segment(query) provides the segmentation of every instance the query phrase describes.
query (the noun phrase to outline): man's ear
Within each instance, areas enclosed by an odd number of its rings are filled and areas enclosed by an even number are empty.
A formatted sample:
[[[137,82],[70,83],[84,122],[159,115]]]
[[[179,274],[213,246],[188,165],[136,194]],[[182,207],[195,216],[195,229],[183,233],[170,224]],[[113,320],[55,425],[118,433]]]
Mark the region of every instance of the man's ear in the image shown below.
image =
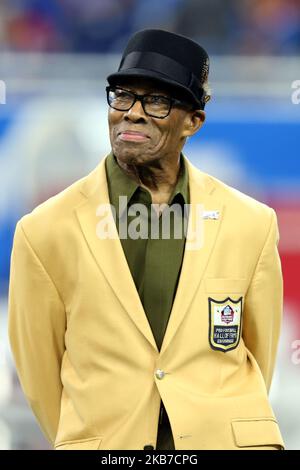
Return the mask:
[[[184,137],[188,137],[193,135],[201,128],[204,123],[206,116],[205,112],[202,110],[198,109],[187,113],[184,123],[183,135]]]

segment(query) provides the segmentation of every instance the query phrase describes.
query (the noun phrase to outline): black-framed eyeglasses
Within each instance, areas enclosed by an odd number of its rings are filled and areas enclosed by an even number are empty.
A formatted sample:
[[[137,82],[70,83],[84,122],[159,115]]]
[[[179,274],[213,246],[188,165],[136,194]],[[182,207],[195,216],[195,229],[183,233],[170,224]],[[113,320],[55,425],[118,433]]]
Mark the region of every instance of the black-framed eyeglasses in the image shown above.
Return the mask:
[[[148,94],[140,95],[117,86],[107,86],[106,88],[108,105],[112,108],[119,111],[128,111],[138,99],[141,103],[144,111],[147,115],[160,119],[166,118],[169,114],[174,104],[183,105],[187,106],[187,103],[185,103],[172,97],[169,97],[152,93]]]

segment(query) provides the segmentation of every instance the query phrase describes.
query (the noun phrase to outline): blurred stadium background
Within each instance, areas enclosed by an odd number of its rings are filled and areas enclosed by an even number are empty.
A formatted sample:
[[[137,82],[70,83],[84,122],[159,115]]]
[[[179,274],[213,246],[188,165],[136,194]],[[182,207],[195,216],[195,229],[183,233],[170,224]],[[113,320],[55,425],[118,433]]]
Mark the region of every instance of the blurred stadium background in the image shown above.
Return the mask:
[[[288,449],[300,449],[300,355],[295,348],[300,337],[300,296],[299,279],[300,257],[300,106],[295,81],[300,79],[300,0],[86,0],[1,0],[0,5],[0,449],[45,449],[49,447],[24,400],[14,369],[7,338],[7,296],[11,245],[16,221],[38,204],[89,172],[110,149],[104,88],[106,76],[117,68],[121,52],[129,36],[136,30],[148,27],[163,28],[190,36],[204,46],[211,56],[210,82],[213,96],[207,107],[207,120],[202,130],[187,143],[184,152],[195,165],[274,208],[277,212],[280,229],[280,253],[283,267],[285,292],[284,318],[277,365],[271,391],[271,400]]]

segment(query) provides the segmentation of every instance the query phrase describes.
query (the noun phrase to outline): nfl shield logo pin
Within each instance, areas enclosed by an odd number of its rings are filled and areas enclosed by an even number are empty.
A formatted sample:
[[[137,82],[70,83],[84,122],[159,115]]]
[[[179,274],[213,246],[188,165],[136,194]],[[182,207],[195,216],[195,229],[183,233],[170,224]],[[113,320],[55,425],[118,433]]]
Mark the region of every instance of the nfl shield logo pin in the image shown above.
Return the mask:
[[[234,349],[238,346],[240,338],[242,321],[242,303],[243,297],[241,297],[237,300],[233,300],[229,297],[221,301],[209,297],[209,341],[212,348],[218,350],[225,352]]]

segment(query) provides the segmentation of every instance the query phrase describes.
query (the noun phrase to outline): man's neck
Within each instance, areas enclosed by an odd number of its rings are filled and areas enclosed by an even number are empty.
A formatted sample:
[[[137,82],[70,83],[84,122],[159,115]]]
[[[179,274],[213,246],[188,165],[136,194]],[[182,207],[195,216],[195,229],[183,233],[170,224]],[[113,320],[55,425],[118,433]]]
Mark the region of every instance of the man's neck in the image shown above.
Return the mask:
[[[152,202],[158,204],[167,203],[173,190],[176,185],[178,179],[180,168],[180,154],[178,160],[171,162],[162,159],[158,159],[150,163],[140,164],[136,164],[132,162],[129,164],[125,164],[117,159],[117,162],[122,170],[130,177],[136,181],[141,186],[148,190],[151,194],[152,198]]]

